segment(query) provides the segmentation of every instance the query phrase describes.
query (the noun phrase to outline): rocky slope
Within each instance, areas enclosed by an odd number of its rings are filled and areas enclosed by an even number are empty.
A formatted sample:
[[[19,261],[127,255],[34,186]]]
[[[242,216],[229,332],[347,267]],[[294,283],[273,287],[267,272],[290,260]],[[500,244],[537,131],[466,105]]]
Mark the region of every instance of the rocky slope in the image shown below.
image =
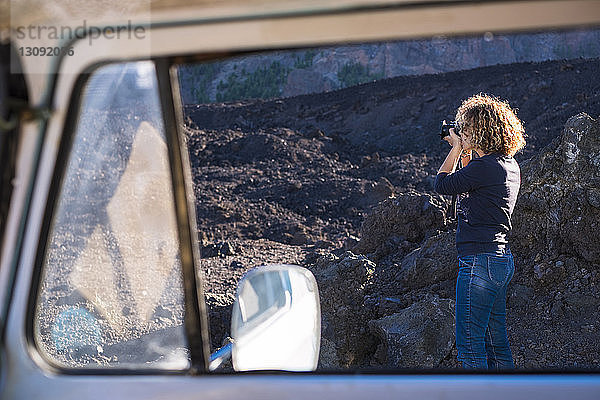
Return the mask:
[[[249,268],[267,262],[296,262],[311,269],[319,281],[323,314],[321,368],[356,367],[456,368],[452,316],[455,278],[454,223],[445,212],[449,200],[432,192],[432,179],[448,148],[436,135],[440,120],[451,116],[463,98],[480,91],[496,94],[516,106],[528,132],[528,146],[518,157],[523,173],[523,186],[514,216],[513,247],[518,267],[510,287],[508,303],[509,334],[517,368],[570,368],[599,366],[600,354],[597,346],[600,266],[598,234],[599,140],[600,82],[597,77],[600,59],[504,65],[436,75],[395,78],[328,93],[275,100],[187,106],[185,110],[187,137],[194,180],[207,300],[210,310],[213,347],[218,347],[226,334],[235,281]]]

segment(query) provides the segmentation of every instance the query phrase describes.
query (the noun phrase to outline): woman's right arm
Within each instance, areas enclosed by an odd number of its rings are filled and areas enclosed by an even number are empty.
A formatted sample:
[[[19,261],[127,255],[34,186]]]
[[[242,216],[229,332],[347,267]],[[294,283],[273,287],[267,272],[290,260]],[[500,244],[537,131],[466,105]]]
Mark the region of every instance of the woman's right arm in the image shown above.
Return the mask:
[[[464,167],[454,172],[450,173],[440,170],[435,178],[434,189],[437,193],[445,195],[451,195],[469,192],[476,189],[481,186],[482,174],[481,163],[475,158],[474,160],[470,161],[468,167]]]

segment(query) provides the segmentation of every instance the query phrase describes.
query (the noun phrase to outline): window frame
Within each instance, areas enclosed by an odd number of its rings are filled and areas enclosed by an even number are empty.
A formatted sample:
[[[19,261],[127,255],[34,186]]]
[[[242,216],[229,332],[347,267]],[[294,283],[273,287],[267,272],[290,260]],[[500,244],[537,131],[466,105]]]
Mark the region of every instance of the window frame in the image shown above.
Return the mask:
[[[184,177],[185,167],[182,163],[182,143],[177,125],[169,69],[165,68],[171,62],[164,58],[154,58],[149,60],[154,64],[158,87],[158,94],[161,108],[169,161],[174,210],[177,223],[179,250],[181,261],[184,298],[184,324],[186,340],[190,354],[190,364],[187,370],[175,370],[155,368],[138,369],[128,368],[73,368],[65,367],[46,357],[35,339],[34,327],[35,313],[42,282],[43,271],[55,216],[58,207],[71,152],[81,114],[83,100],[87,83],[96,70],[107,65],[114,65],[110,62],[98,63],[90,66],[80,73],[74,86],[58,150],[57,158],[41,229],[31,283],[26,322],[26,339],[31,352],[36,352],[44,362],[44,366],[53,372],[68,375],[118,375],[133,374],[137,375],[176,374],[197,374],[207,372],[210,353],[208,347],[208,324],[201,284],[196,281],[194,272],[199,259],[192,240],[192,222],[188,213],[189,187],[190,181]]]
[[[134,57],[127,59],[107,60],[93,64],[80,72],[72,89],[70,87],[70,99],[68,105],[65,122],[63,127],[59,128],[60,143],[56,165],[56,171],[62,172],[51,177],[50,190],[41,197],[47,195],[49,197],[56,194],[62,180],[66,166],[65,156],[68,152],[72,143],[74,132],[79,115],[73,112],[79,109],[81,101],[81,91],[87,80],[91,71],[100,66],[111,63],[113,61],[135,61],[140,59]],[[28,306],[28,310],[25,314],[26,326],[26,336],[29,354],[35,359],[40,360],[34,353],[39,354],[32,339],[33,315],[32,310],[34,310],[37,298],[41,268],[45,253],[50,222],[48,215],[53,215],[55,206],[56,200],[45,202],[41,230],[39,235],[33,233],[37,240],[38,251],[33,264],[34,268],[31,277]],[[94,369],[90,371],[82,370],[78,369],[74,371],[56,368],[45,362],[41,366],[38,361],[38,366],[53,373],[58,373],[68,375],[95,375],[100,374],[105,375],[120,375],[125,374],[129,375],[148,374],[172,374],[164,370],[155,371],[151,370],[140,371],[128,369],[121,370],[117,369],[102,370]],[[177,83],[172,81],[174,80],[172,71],[167,78],[165,71],[179,63],[175,57],[169,55],[151,58],[155,63],[160,86],[161,79],[163,87],[176,87]],[[178,100],[172,91],[165,98],[164,90],[160,90],[161,104],[173,104],[166,109],[163,106],[163,113],[168,114],[169,122],[165,121],[163,115],[163,119],[167,136],[179,131],[179,127],[169,134],[168,124],[178,126],[177,122],[178,115],[174,107]],[[193,215],[193,207],[181,212],[177,211],[177,207],[181,207],[185,203],[181,200],[189,201],[186,193],[175,195],[177,199],[176,212],[178,222],[185,221],[183,229],[188,231],[189,240],[191,241],[193,229],[190,223]],[[177,150],[178,146],[181,146],[181,141],[177,144],[167,140],[172,143],[169,152],[171,158],[171,153],[178,153],[181,158],[177,167],[178,181],[185,180],[186,173],[183,164],[186,154]],[[183,240],[180,236],[180,246],[190,246],[186,251],[191,260],[195,259],[193,243],[182,244]],[[51,82],[49,100],[54,98],[58,77],[54,77]],[[233,53],[215,53],[219,55],[211,56],[216,58],[244,53],[239,49],[233,49]],[[333,39],[324,40],[316,45],[326,45],[329,43],[334,43]],[[290,49],[303,42],[297,42],[291,43],[284,49]],[[47,132],[47,127],[45,123],[41,126],[41,132]],[[275,47],[266,46],[260,50],[275,50]],[[189,369],[188,373],[192,374],[201,373],[200,369],[196,371]],[[198,312],[202,315],[203,311],[201,306],[198,306]],[[35,218],[28,217],[30,223],[34,223]],[[201,54],[212,54],[210,49]],[[61,118],[59,118],[55,124],[62,124]],[[162,73],[158,74],[159,66],[159,62],[162,63],[160,69]],[[176,134],[177,140],[181,139],[180,135]],[[406,374],[405,370],[396,372]],[[384,374],[387,372],[381,371],[377,374]],[[202,370],[206,370],[206,361],[203,368]],[[197,291],[194,297],[199,298]],[[213,58],[207,57],[205,62]],[[204,346],[209,342],[205,339]],[[201,297],[198,301],[204,303]],[[170,25],[166,24],[161,27],[167,27]],[[179,23],[175,23],[174,26],[179,26]],[[173,169],[173,160],[170,161]],[[176,374],[181,374],[181,371],[177,371]],[[56,71],[60,70],[60,64]],[[63,171],[60,170],[62,164]],[[205,310],[204,311],[204,317],[206,317]],[[366,41],[375,39],[366,39]],[[206,351],[203,356],[206,357]]]

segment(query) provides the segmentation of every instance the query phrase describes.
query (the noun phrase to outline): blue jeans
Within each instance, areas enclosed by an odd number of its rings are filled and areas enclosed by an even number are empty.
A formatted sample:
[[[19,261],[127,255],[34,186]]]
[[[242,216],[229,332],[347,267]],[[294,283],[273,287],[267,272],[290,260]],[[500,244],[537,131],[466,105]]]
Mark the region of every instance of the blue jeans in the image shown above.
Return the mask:
[[[500,370],[514,368],[511,351],[509,346],[506,327],[506,292],[507,286],[514,273],[514,261],[509,249],[505,254],[501,255],[490,253],[485,253],[469,256],[459,257],[459,270],[456,288],[456,342],[458,353],[458,360],[462,362],[463,368],[468,369]]]

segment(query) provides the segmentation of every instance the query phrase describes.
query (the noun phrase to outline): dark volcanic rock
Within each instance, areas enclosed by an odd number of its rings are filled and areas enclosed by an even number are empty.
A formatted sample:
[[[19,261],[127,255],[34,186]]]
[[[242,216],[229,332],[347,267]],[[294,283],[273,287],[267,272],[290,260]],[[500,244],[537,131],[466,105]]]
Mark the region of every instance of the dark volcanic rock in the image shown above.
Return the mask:
[[[457,252],[454,244],[455,240],[455,231],[449,231],[429,238],[423,243],[421,247],[413,251],[403,259],[396,277],[404,286],[413,289],[421,288],[445,281],[456,279],[458,270],[457,261]]]
[[[437,133],[440,120],[451,118],[463,99],[477,92],[486,92],[508,100],[512,107],[518,109],[518,117],[524,121],[528,137],[527,147],[518,156],[520,160],[530,157],[560,134],[568,117],[584,111],[593,116],[600,114],[600,82],[597,78],[600,59],[500,65],[442,74],[391,78],[331,92],[266,101],[247,101],[242,103],[222,104],[186,105],[184,109],[185,116],[201,129],[244,129],[253,125],[254,130],[285,127],[300,132],[322,131],[332,140],[328,145],[345,160],[358,160],[379,151],[384,165],[388,156],[406,154],[427,155],[428,161],[434,164],[427,173],[432,176],[447,153],[446,143],[440,143]],[[403,180],[403,186],[416,184],[418,174],[413,165],[408,168],[414,170]],[[387,176],[395,186],[399,186],[392,177]]]
[[[419,243],[429,234],[445,226],[446,222],[446,204],[442,196],[408,191],[397,196],[386,200],[379,204],[376,208],[365,220],[361,229],[361,240],[354,250],[363,254],[375,252],[390,238],[394,237],[414,243]],[[387,253],[381,250],[379,256],[383,256]]]
[[[232,245],[228,242],[221,242],[216,244],[209,244],[201,248],[201,256],[205,258],[216,257],[223,257],[236,254]]]
[[[334,368],[364,365],[374,351],[376,346],[375,341],[368,331],[367,322],[373,316],[364,303],[364,298],[372,281],[375,265],[365,257],[347,252],[340,257],[331,254],[317,258],[314,262],[310,263],[308,267],[314,274],[318,284],[321,303],[322,326],[321,324],[322,340],[319,368]]]
[[[369,327],[381,340],[382,348],[378,350],[378,355],[383,359],[377,360],[388,367],[413,368],[431,368],[438,367],[451,350],[454,343],[454,301],[449,299],[440,299],[434,295],[415,304],[398,313],[377,320],[369,321]]]
[[[534,290],[530,287],[518,284],[512,284],[507,291],[507,307],[515,309],[527,307],[526,306],[530,303],[534,296]]]
[[[585,114],[580,114],[569,119],[561,136],[555,140],[538,155],[522,166],[522,186],[513,217],[512,239],[520,253],[534,257],[538,254],[542,254],[547,258],[555,258],[561,254],[572,254],[582,258],[591,263],[600,263],[600,197],[600,122]]]

